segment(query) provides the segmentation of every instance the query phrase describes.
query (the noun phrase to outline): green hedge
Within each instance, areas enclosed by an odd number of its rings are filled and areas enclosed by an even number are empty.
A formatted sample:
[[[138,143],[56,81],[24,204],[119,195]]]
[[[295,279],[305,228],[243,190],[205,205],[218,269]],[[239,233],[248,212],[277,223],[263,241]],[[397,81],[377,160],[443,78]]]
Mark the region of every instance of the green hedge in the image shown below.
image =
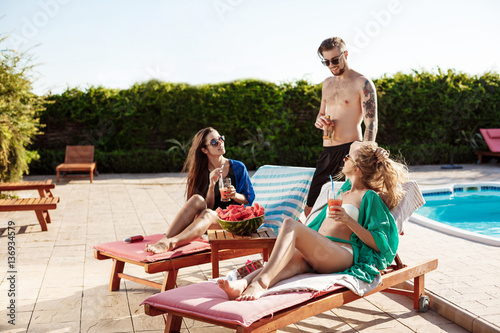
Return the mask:
[[[480,128],[500,127],[500,82],[498,74],[488,73],[481,76],[470,76],[450,70],[446,72],[439,70],[437,74],[432,74],[428,72],[415,72],[411,74],[397,74],[393,77],[384,77],[374,81],[378,90],[379,122],[379,134],[377,140],[383,143],[392,144],[425,144],[434,145],[440,143],[445,143],[453,146],[458,145],[473,145],[471,141]]]
[[[38,137],[32,148],[37,150],[42,158],[30,166],[31,173],[54,173],[55,165],[63,161],[65,146],[71,144],[93,144],[96,148],[96,158],[101,172],[164,172],[181,170],[190,138],[201,128],[212,125],[227,137],[227,156],[241,160],[251,169],[267,164],[314,166],[321,149],[321,133],[313,126],[321,100],[321,85],[313,85],[305,81],[277,84],[254,80],[242,80],[233,82],[195,86],[154,81],[135,85],[129,89],[121,90],[92,87],[85,91],[70,89],[61,94],[48,97],[47,109],[40,121],[46,125],[43,136]],[[379,122],[378,142],[392,151],[400,153],[409,164],[434,164],[449,163],[451,151],[457,163],[475,162],[474,150],[487,148],[478,136],[479,128],[500,127],[500,94],[499,75],[494,73],[472,76],[452,71],[439,71],[435,74],[427,72],[400,73],[374,80],[378,92]],[[169,139],[178,139],[180,149],[168,151],[172,144]]]

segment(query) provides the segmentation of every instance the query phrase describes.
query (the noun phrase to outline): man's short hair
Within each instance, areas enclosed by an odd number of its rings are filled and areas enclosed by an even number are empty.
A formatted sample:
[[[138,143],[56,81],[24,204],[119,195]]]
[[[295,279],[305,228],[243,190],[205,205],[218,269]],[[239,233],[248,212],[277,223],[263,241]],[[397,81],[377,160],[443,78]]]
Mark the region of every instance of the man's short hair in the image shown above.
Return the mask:
[[[337,47],[339,48],[340,52],[343,52],[346,48],[345,42],[339,37],[330,37],[332,38],[325,39],[321,44],[317,52],[319,57],[323,59],[323,52],[331,50]]]

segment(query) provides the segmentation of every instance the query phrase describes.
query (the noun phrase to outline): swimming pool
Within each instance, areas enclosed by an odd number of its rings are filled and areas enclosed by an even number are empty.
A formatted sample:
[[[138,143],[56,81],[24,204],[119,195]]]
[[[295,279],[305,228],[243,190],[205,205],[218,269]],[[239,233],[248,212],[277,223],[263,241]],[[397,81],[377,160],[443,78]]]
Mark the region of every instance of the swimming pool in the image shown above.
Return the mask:
[[[445,233],[475,241],[492,245],[500,246],[500,183],[477,183],[473,184],[456,184],[447,188],[443,188],[430,190],[422,190],[426,203],[423,207],[419,208],[412,216],[411,221]]]

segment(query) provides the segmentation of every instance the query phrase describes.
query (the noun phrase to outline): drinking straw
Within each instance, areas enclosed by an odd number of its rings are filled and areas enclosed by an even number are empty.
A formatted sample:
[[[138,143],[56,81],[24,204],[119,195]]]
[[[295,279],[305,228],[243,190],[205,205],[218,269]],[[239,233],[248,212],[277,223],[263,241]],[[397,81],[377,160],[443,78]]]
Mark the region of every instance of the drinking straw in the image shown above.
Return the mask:
[[[332,192],[334,192],[334,183],[331,175],[329,175],[331,181],[332,187]]]

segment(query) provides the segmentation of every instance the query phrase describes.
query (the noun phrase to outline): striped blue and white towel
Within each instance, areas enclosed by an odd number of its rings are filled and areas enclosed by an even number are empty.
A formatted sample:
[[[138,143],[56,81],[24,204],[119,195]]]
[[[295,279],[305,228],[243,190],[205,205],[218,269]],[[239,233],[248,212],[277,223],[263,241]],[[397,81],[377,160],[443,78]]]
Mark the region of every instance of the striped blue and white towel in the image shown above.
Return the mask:
[[[298,220],[305,206],[308,193],[315,169],[314,168],[266,165],[259,168],[251,178],[254,189],[256,195],[255,202],[264,207],[266,215],[264,223],[261,228],[266,227],[272,228],[276,234],[284,219],[290,217]]]

